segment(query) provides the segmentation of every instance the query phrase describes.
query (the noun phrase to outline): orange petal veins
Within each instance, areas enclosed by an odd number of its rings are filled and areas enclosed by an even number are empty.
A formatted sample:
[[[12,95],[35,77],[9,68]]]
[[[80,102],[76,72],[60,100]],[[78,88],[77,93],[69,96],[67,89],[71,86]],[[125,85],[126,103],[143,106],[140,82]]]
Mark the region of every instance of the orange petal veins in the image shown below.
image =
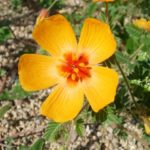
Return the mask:
[[[82,107],[84,98],[84,95],[82,89],[78,86],[71,86],[63,85],[59,85],[55,87],[52,92],[49,96],[44,102],[41,107],[41,114],[57,122],[65,122],[71,120],[76,117],[76,116],[80,111]]]
[[[55,63],[53,59],[49,56],[40,55],[36,54],[25,54],[21,56],[19,60],[18,73],[19,71],[19,79],[22,86],[26,91],[33,91],[47,88],[56,84],[58,79],[55,77],[57,77],[56,73],[57,73],[55,69],[54,63]]]
[[[118,83],[118,75],[114,70],[104,67],[96,66],[92,68],[91,76],[92,77],[86,80],[88,81],[83,81],[83,84],[84,92],[92,108],[95,112],[99,112],[98,111],[106,106],[112,102],[113,102],[116,94],[116,90]]]
[[[96,19],[89,18],[85,20],[81,34],[81,36],[79,42],[78,48],[80,52],[85,52],[90,56],[90,60],[89,60],[91,64],[96,64],[105,60],[111,56],[112,55],[113,55],[116,49],[116,42],[112,33],[110,29],[109,25],[100,21]]]
[[[47,18],[46,18],[41,21],[36,25],[35,26],[32,34],[34,39],[36,40],[39,45],[53,55],[59,55],[61,51],[62,52],[71,51],[75,51],[77,46],[76,38],[71,26],[69,22],[61,15],[54,15]]]

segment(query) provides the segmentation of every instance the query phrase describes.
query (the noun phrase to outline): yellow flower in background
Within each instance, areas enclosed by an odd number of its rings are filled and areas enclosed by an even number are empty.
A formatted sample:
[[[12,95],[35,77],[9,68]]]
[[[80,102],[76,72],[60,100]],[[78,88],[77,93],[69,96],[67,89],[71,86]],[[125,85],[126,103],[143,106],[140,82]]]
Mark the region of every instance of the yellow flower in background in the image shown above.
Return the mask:
[[[143,117],[144,125],[145,130],[146,134],[150,135],[150,117]]]
[[[145,19],[142,18],[140,19],[133,20],[133,24],[137,27],[145,30],[150,31],[150,21],[145,20]]]
[[[93,2],[113,2],[115,0],[93,0]]]
[[[77,116],[81,109],[84,101],[84,97],[86,97],[92,108],[96,112],[103,108],[107,105],[113,102],[116,94],[116,90],[118,83],[118,74],[114,70],[98,65],[101,62],[105,60],[114,54],[116,47],[116,42],[108,25],[96,19],[89,18],[85,20],[78,44],[75,35],[69,22],[61,15],[54,15],[40,20],[35,26],[33,32],[33,37],[39,45],[51,54],[48,56],[37,54],[26,54],[22,55],[19,61],[19,79],[22,86],[25,90],[30,91],[34,91],[43,89],[48,88],[53,86],[52,92],[44,102],[41,107],[40,112],[45,116],[57,122],[65,122],[71,120]]]

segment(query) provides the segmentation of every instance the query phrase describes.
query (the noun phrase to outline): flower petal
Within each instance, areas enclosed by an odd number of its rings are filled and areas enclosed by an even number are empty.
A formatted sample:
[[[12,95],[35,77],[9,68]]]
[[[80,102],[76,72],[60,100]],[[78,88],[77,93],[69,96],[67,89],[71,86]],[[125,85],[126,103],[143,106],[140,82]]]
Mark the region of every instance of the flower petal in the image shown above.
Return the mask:
[[[19,60],[18,70],[19,74],[19,79],[22,86],[25,90],[29,91],[33,91],[47,88],[56,84],[58,79],[56,73],[57,73],[55,69],[56,69],[54,59],[49,56],[40,55],[36,54],[25,54],[21,56]]]
[[[83,82],[83,84],[84,92],[92,108],[95,112],[97,112],[104,107],[110,103],[113,102],[116,94],[116,90],[118,83],[118,75],[114,70],[104,67],[96,66],[92,68],[91,73],[92,77],[87,80]]]
[[[71,26],[69,22],[61,15],[54,15],[40,21],[35,27],[33,31],[33,37],[38,44],[43,48],[49,52],[53,55],[56,54],[56,55],[61,53],[60,52],[72,51],[76,50],[77,44],[75,36]]]
[[[115,51],[116,47],[116,42],[110,29],[109,25],[100,21],[96,19],[89,18],[85,20],[81,34],[80,41],[79,39],[79,44],[78,46],[79,52],[87,52],[90,57],[90,63],[92,64],[96,64],[105,60],[111,56]]]
[[[80,111],[82,107],[84,98],[84,95],[82,89],[78,86],[59,85],[57,85],[54,89],[47,99],[46,99],[42,105],[41,110],[41,114],[42,114],[50,119],[51,119],[57,122],[65,122],[71,120],[76,117],[76,116]]]

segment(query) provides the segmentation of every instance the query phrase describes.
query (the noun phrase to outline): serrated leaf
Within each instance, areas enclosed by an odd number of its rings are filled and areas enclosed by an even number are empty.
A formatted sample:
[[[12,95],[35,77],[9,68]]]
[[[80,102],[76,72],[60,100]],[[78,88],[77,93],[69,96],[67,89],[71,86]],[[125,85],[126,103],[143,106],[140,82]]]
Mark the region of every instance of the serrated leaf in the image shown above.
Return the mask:
[[[107,113],[107,118],[105,122],[103,123],[110,124],[121,124],[122,122],[122,118],[116,115],[116,113],[112,107],[107,107],[106,111]]]
[[[89,17],[92,16],[93,14],[96,10],[98,6],[96,3],[90,3],[87,8],[86,11],[88,13],[85,15]]]
[[[34,144],[31,146],[29,150],[44,150],[44,146],[45,140],[41,138],[37,140],[36,140]]]
[[[123,55],[123,53],[119,51],[117,51],[115,55],[118,61],[122,63],[128,63],[129,62],[129,58],[127,56]]]
[[[130,54],[132,54],[139,46],[139,45],[138,41],[133,39],[134,38],[129,38],[126,43],[127,52]]]
[[[22,145],[19,147],[19,150],[31,150],[27,147]]]
[[[76,131],[79,136],[83,136],[85,128],[84,123],[85,122],[81,119],[78,119],[76,122]]]
[[[49,122],[48,124],[48,128],[47,126],[44,136],[44,138],[47,140],[54,140],[58,134],[62,126],[63,125],[55,122]]]
[[[1,107],[0,108],[0,118],[2,118],[7,111],[10,110],[11,106],[11,104],[7,104]]]
[[[143,31],[137,28],[132,25],[126,25],[125,28],[130,37],[135,39],[139,39],[143,33]]]
[[[106,16],[105,13],[101,12],[100,13],[100,19],[104,22],[106,22],[107,18],[106,20]]]
[[[122,119],[117,116],[118,115],[113,114],[109,114],[107,118],[107,123],[110,124],[108,123],[112,124],[111,123],[121,124],[122,123]]]

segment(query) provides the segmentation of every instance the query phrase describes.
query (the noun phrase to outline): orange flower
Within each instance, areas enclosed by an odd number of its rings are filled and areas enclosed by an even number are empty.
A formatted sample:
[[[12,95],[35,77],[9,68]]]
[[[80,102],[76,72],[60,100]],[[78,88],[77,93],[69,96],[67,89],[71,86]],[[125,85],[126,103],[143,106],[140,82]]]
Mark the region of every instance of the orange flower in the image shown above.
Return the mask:
[[[145,20],[145,19],[142,18],[140,19],[133,20],[133,24],[137,27],[145,30],[150,31],[150,21]]]
[[[93,0],[93,2],[113,2],[115,0]]]
[[[22,86],[25,90],[30,91],[40,90],[54,86],[51,93],[42,105],[40,111],[41,113],[50,119],[52,119],[57,122],[63,122],[71,120],[79,113],[83,105],[85,95],[94,111],[97,112],[113,101],[116,93],[116,89],[118,84],[118,74],[113,70],[106,67],[101,67],[98,63],[105,60],[114,54],[116,47],[116,43],[110,29],[108,25],[100,21],[95,19],[89,18],[85,20],[78,45],[76,40],[75,35],[68,21],[61,15],[55,15],[43,19],[35,25],[33,32],[33,37],[41,47],[48,51],[52,55],[47,56],[36,54],[25,54],[20,58],[19,63],[19,78]]]

